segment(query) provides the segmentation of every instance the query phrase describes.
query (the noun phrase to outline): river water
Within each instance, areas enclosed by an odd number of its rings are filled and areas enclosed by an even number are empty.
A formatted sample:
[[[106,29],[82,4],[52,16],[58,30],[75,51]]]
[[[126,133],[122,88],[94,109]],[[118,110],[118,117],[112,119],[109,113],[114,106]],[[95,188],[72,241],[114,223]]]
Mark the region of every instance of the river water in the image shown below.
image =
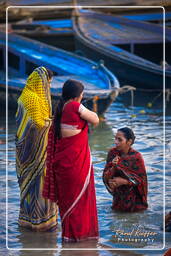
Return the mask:
[[[118,97],[117,101],[112,104],[105,115],[106,120],[101,122],[99,126],[90,135],[89,139],[93,160],[95,177],[100,237],[98,241],[81,242],[81,243],[61,245],[61,235],[60,218],[57,232],[51,233],[36,233],[19,228],[17,222],[19,210],[19,189],[16,176],[15,167],[15,144],[14,142],[16,129],[15,125],[14,114],[9,113],[8,118],[8,156],[9,160],[8,165],[8,191],[7,195],[8,201],[7,207],[8,211],[6,216],[6,193],[5,186],[6,172],[5,159],[6,155],[5,148],[5,124],[4,115],[1,115],[0,138],[0,185],[1,191],[0,195],[1,209],[0,227],[1,255],[28,255],[32,256],[36,255],[67,256],[72,254],[81,256],[88,255],[102,255],[106,256],[111,255],[131,255],[129,256],[139,255],[143,256],[150,255],[163,255],[165,250],[161,250],[164,242],[164,238],[162,229],[163,225],[164,209],[164,196],[166,200],[166,213],[171,209],[170,197],[171,195],[171,186],[169,185],[171,177],[170,166],[171,162],[170,158],[171,152],[171,115],[167,114],[165,123],[166,127],[165,147],[166,165],[165,185],[164,187],[163,148],[163,109],[154,107],[150,108],[145,107],[140,102],[133,107],[125,106],[122,98]],[[148,179],[148,200],[149,206],[148,210],[140,213],[117,213],[111,210],[112,199],[111,195],[106,190],[101,178],[108,150],[113,146],[114,135],[117,129],[125,126],[132,127],[136,135],[136,139],[134,147],[143,154],[146,164]],[[166,233],[166,244],[165,248],[169,248],[171,244],[170,233]],[[6,227],[5,218],[7,218],[7,228],[8,232],[7,239],[9,250],[5,249],[6,231]],[[131,237],[127,234],[133,230],[138,232],[136,237]],[[79,250],[71,251],[70,248],[79,248]],[[121,235],[120,231],[124,231],[125,235]],[[163,194],[166,187],[166,195]],[[29,250],[18,250],[23,248]],[[107,249],[116,249],[114,251]],[[33,250],[37,247],[37,251]],[[87,251],[86,249],[92,249]]]

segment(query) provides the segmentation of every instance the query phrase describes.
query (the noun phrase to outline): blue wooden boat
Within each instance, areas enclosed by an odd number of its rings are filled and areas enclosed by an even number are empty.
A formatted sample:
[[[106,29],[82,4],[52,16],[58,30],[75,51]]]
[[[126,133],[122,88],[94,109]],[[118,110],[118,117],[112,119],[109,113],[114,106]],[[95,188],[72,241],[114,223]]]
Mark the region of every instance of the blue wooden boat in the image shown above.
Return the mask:
[[[161,26],[144,22],[132,20],[122,17],[109,15],[83,9],[73,14],[73,28],[76,40],[76,48],[82,51],[86,57],[90,58],[96,61],[102,59],[107,67],[116,74],[119,79],[121,84],[128,84],[137,88],[154,89],[163,89],[163,29]],[[167,62],[165,75],[166,79],[166,88],[171,88],[171,55],[167,54],[166,57],[166,62]],[[169,53],[171,46],[171,30],[166,28],[166,52]]]
[[[47,43],[53,46],[61,48],[65,50],[74,51],[75,49],[74,41],[74,37],[72,27],[72,23],[71,19],[47,20],[40,20],[38,21],[31,18],[27,18],[29,19],[22,20],[18,22],[8,23],[8,28],[9,32],[17,33],[17,34],[33,39],[37,40],[44,43]],[[0,30],[6,31],[5,30],[5,25],[1,24],[3,25],[0,25]]]
[[[80,57],[74,54],[30,39],[13,34],[8,34],[8,69],[9,73],[8,84],[8,92],[9,106],[13,108],[16,106],[16,101],[22,90],[25,84],[27,76],[38,66],[43,65],[53,71],[55,75],[51,87],[51,91],[53,103],[55,103],[61,94],[62,85],[67,79],[72,78],[81,81],[85,85],[84,102],[89,108],[93,108],[94,101],[96,98],[97,111],[99,114],[103,114],[111,103],[114,100],[118,93],[119,83],[116,77],[102,64],[98,64],[83,57]],[[0,66],[1,70],[0,88],[1,92],[1,104],[5,99],[5,78],[3,76],[5,68],[5,33],[0,32],[0,56],[3,61]]]
[[[122,16],[124,17],[132,20],[141,21],[146,21],[151,22],[158,23],[162,24],[163,20],[163,13],[162,8],[160,12],[152,13],[154,12],[147,13],[143,12],[145,13],[133,14],[128,14]],[[166,12],[165,15],[165,21],[167,25],[171,20],[171,12]]]
[[[17,31],[21,33],[23,32],[32,33],[36,33],[34,32],[40,33],[40,35],[48,31],[50,32],[48,33],[64,34],[71,34],[72,30],[72,23],[71,19],[63,19],[41,20],[34,20],[31,18],[32,19],[27,19],[19,21],[20,22],[10,23],[8,24],[11,30],[15,32]]]
[[[73,33],[72,24],[72,20],[70,19],[61,19],[39,20],[34,20],[31,18],[14,23],[10,23],[9,26],[10,31],[12,31],[20,35],[46,43],[50,44],[50,45],[64,49],[64,50],[75,51],[74,37]],[[117,17],[124,17],[132,20],[141,21],[145,21],[159,23],[162,25],[163,21],[163,16],[162,9],[160,13],[148,13],[128,14]],[[165,16],[165,21],[169,24],[171,17],[171,12],[167,12]],[[5,30],[5,25],[4,28]]]
[[[162,9],[160,13],[145,13],[135,14],[131,14],[123,15],[123,17],[134,20],[141,21],[149,22],[158,24],[163,25],[163,16]],[[165,26],[167,27],[171,27],[171,12],[166,12],[165,15]]]
[[[0,17],[0,22],[4,22],[6,18],[6,11],[7,7],[12,6],[17,6],[17,3],[21,6],[22,4],[22,8],[9,8],[8,11],[8,21],[10,22],[14,22],[19,21],[23,19],[29,18],[31,17],[35,19],[35,20],[50,19],[58,17],[58,19],[69,18],[71,14],[71,9],[68,5],[68,8],[64,7],[65,8],[58,8],[58,6],[60,6],[64,4],[64,2],[63,1],[59,2],[59,0],[55,3],[56,8],[48,8],[45,6],[50,5],[49,1],[44,1],[45,7],[43,8],[34,8],[35,5],[43,4],[41,4],[41,1],[36,3],[34,2],[36,1],[30,1],[30,0],[26,2],[20,0],[20,3],[14,1],[13,2],[10,0],[10,4],[9,1],[0,1],[0,10],[1,8]],[[27,6],[30,5],[30,8],[25,8],[25,6]]]

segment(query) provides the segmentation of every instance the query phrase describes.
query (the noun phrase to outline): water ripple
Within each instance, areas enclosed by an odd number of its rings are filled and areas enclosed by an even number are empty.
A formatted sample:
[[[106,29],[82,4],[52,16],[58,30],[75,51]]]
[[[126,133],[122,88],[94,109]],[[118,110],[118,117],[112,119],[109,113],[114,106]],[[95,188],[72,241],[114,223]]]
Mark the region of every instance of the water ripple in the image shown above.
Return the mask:
[[[141,107],[126,108],[123,104],[118,102],[113,104],[105,115],[107,122],[101,122],[90,137],[90,143],[94,167],[96,191],[97,197],[98,214],[100,233],[100,238],[96,248],[107,247],[118,248],[161,248],[163,244],[163,234],[162,230],[163,222],[163,133],[163,117],[161,111],[153,109],[146,109],[144,114],[140,113]],[[114,136],[117,129],[127,125],[131,126],[135,132],[136,136],[136,140],[134,148],[142,153],[144,157],[147,169],[148,181],[148,198],[149,206],[148,210],[140,213],[116,213],[111,209],[112,201],[112,197],[106,190],[102,180],[102,174],[105,163],[108,150],[113,146]],[[9,127],[8,160],[8,233],[8,239],[9,247],[13,248],[32,247],[61,247],[61,228],[59,227],[57,234],[48,234],[46,240],[44,235],[36,234],[32,235],[32,232],[19,229],[17,223],[19,211],[19,189],[16,176],[15,167],[15,130],[14,119],[10,117]],[[170,200],[171,189],[170,184],[170,167],[171,161],[169,156],[171,155],[171,144],[170,140],[171,136],[171,116],[167,116],[166,119],[166,184],[166,211],[170,210],[171,205]],[[140,241],[136,242],[120,241],[115,236],[117,230],[131,231],[133,229],[138,229],[155,233],[154,240]],[[2,215],[5,216],[5,160],[6,156],[5,149],[5,136],[4,129],[0,131],[0,138],[1,146],[0,155],[1,171],[0,173],[1,179],[0,183],[2,192],[0,200],[1,202]],[[101,251],[97,255],[109,256],[120,255],[128,255],[132,256],[137,255],[147,255],[146,250],[142,254],[138,252],[120,251],[114,252]],[[0,222],[3,229],[0,236],[3,246],[5,243],[4,237],[5,223],[1,218]],[[56,253],[52,254],[40,252],[40,255],[59,255]],[[83,243],[82,247],[90,247],[92,244]],[[154,255],[160,255],[157,251]],[[13,255],[19,255],[19,251],[17,253]],[[135,117],[131,117],[134,113]],[[26,255],[23,251],[22,255]],[[30,253],[29,255],[35,255]]]

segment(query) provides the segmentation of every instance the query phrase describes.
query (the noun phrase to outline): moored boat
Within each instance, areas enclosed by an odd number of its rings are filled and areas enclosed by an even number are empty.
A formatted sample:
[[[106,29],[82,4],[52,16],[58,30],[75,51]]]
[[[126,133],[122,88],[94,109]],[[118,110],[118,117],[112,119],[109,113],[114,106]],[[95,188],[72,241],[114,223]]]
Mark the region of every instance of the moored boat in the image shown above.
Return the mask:
[[[8,34],[8,74],[9,74],[7,83],[8,85],[8,101],[9,107],[16,108],[16,101],[21,92],[21,91],[25,84],[27,76],[38,66],[43,65],[50,69],[54,72],[54,78],[51,87],[52,100],[54,105],[60,96],[63,83],[70,78],[76,79],[82,82],[85,86],[84,103],[91,109],[96,105],[98,114],[103,114],[118,94],[119,83],[117,79],[102,63],[98,64],[83,57],[77,56],[77,55],[30,39],[20,36],[10,33],[12,34]],[[0,32],[0,56],[3,61],[1,64],[1,77],[0,81],[1,101],[5,101],[5,77],[2,77],[5,71],[5,33]]]
[[[163,9],[160,8],[160,12],[141,13],[137,14],[129,14],[123,15],[123,17],[133,20],[141,21],[145,21],[155,23],[163,25],[161,24],[163,24],[163,20],[165,20],[166,25],[170,23],[171,19],[171,12],[166,12],[164,16]]]
[[[166,82],[166,88],[171,88],[171,59],[170,55],[166,55],[166,63],[163,60],[163,30],[162,26],[128,19],[120,16],[116,16],[99,13],[88,10],[82,9],[73,14],[73,26],[76,42],[76,48],[83,52],[85,56],[96,61],[102,59],[107,67],[117,75],[120,80],[121,84],[129,84],[137,88],[154,89],[163,89],[164,75],[163,65],[166,64],[165,80]],[[166,50],[168,53],[171,46],[171,30],[167,28],[165,37],[166,41]]]
[[[72,29],[72,23],[71,19],[65,19],[45,20],[41,20],[37,21],[30,18],[16,22],[8,23],[8,32],[11,33],[15,33],[28,38],[37,40],[41,42],[49,44],[53,46],[61,48],[65,50],[73,51],[75,50],[74,43],[74,37]],[[0,24],[0,30],[5,32],[6,27],[3,23],[1,26]]]

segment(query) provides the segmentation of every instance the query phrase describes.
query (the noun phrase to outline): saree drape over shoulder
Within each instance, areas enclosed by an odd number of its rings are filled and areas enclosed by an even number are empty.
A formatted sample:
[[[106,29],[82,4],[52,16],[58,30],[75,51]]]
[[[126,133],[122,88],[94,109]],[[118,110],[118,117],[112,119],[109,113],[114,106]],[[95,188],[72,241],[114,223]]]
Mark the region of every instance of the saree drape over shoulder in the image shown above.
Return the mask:
[[[49,169],[48,169],[45,181],[43,195],[53,201],[58,203],[62,226],[62,237],[64,241],[72,241],[74,242],[86,239],[98,238],[98,225],[96,203],[93,168],[91,161],[91,155],[88,143],[88,125],[86,125],[82,131],[78,134],[70,137],[66,137],[56,141],[55,150],[49,157],[48,162]],[[49,144],[53,144],[51,139],[53,136],[53,126],[50,131]]]
[[[43,198],[42,193],[43,183],[46,172],[46,163],[47,149],[48,133],[50,124],[51,110],[50,89],[47,81],[46,70],[44,67],[36,68],[29,77],[21,95],[18,100],[18,109],[16,115],[17,130],[16,139],[16,168],[19,186],[20,188],[20,202],[19,225],[37,231],[41,231],[54,230],[57,225],[57,206],[49,200]]]
[[[121,156],[119,151],[115,148],[112,148],[108,154],[107,160],[105,168],[103,172],[103,180],[105,185],[107,189],[113,196],[113,203],[112,208],[116,210],[133,212],[135,211],[144,210],[148,207],[147,200],[147,178],[146,171],[143,158],[140,153],[131,148],[126,156]],[[120,186],[113,191],[112,192],[109,186],[109,180],[116,177],[121,177],[130,181],[128,185],[124,185]],[[112,161],[115,156],[120,156],[120,159],[116,166],[112,169],[113,165]]]

